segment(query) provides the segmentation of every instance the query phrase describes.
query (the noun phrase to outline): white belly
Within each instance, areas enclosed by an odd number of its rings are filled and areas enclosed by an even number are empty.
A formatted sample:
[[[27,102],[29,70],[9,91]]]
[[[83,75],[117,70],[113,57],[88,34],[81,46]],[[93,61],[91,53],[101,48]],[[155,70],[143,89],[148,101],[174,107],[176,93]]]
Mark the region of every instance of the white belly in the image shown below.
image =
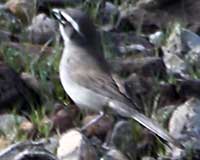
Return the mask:
[[[73,81],[72,80],[67,72],[65,67],[61,65],[60,66],[60,79],[63,87],[66,92],[70,98],[74,101],[76,105],[82,109],[87,109],[95,111],[99,111],[103,108],[102,107],[106,105],[109,99],[96,93],[88,89],[81,86]]]

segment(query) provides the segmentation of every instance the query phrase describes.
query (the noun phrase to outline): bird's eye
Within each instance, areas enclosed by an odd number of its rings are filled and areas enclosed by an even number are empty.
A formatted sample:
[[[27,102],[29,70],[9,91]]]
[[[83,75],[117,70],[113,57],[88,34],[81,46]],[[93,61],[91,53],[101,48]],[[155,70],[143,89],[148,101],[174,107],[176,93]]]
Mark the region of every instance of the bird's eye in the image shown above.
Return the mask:
[[[52,12],[53,17],[57,20],[60,22],[58,23],[65,25],[66,24],[66,20],[62,14],[61,11],[57,10],[58,9],[53,9]]]
[[[59,20],[61,24],[66,25],[68,22],[63,15],[62,12],[59,12],[59,17],[60,19]]]
[[[67,21],[63,15],[62,12],[58,12],[60,13],[60,17],[62,21],[66,23]]]
[[[77,32],[82,36],[84,35],[81,33],[80,27],[79,29],[79,24],[77,23],[75,19],[68,14],[64,12],[60,12],[61,16],[64,20],[62,21],[65,21],[65,25],[66,23],[73,27],[73,29]]]

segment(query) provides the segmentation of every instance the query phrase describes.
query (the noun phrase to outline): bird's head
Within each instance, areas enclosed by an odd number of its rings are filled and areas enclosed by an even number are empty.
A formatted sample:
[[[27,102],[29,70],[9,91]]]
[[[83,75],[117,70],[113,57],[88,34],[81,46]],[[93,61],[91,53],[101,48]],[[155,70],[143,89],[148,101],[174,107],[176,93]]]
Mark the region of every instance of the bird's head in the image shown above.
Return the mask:
[[[99,40],[99,36],[96,30],[96,28],[92,21],[87,14],[78,9],[77,9],[68,8],[64,10],[62,9],[54,9],[53,8],[52,13],[55,18],[59,23],[59,27],[61,35],[65,43],[67,43],[70,41],[72,41],[80,44],[85,43],[92,45],[94,43]]]

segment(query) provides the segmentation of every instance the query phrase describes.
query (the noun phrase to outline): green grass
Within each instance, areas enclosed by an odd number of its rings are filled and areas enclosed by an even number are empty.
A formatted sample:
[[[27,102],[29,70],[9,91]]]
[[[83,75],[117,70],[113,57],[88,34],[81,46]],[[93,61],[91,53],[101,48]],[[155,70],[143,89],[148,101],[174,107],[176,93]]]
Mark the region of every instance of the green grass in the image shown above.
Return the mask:
[[[35,138],[39,138],[43,137],[48,138],[50,136],[50,132],[52,128],[52,125],[47,122],[45,122],[46,112],[44,107],[43,107],[39,110],[37,110],[33,111],[30,117],[31,121],[34,125],[36,129],[38,132],[37,137]]]
[[[48,137],[50,132],[50,127],[47,123],[46,125],[40,122],[43,120],[47,113],[50,113],[53,109],[54,103],[59,101],[62,103],[66,103],[67,99],[66,97],[67,97],[61,85],[59,78],[58,68],[60,59],[61,52],[61,48],[59,44],[58,47],[54,47],[53,52],[51,55],[42,55],[35,54],[35,55],[28,53],[23,53],[13,48],[9,48],[6,46],[2,44],[1,46],[0,44],[0,56],[4,61],[6,63],[13,68],[16,72],[20,73],[21,72],[26,72],[37,78],[39,82],[39,89],[44,102],[43,104],[47,106],[39,106],[38,105],[37,110],[33,110],[29,117],[31,121],[34,125],[35,126],[38,133],[38,138],[44,137]],[[19,139],[26,139],[28,135],[21,133],[23,134],[20,133]]]

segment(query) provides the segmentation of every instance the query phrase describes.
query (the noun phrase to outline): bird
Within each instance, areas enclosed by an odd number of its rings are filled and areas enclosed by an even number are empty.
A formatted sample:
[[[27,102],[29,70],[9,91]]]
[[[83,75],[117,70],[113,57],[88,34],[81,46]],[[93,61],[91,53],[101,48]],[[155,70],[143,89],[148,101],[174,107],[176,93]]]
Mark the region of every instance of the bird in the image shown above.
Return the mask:
[[[136,105],[130,101],[129,97],[123,92],[119,89],[118,85],[112,76],[111,70],[109,65],[104,56],[103,48],[101,42],[101,36],[92,20],[87,13],[80,9],[74,8],[68,8],[64,9],[54,8],[52,12],[53,17],[58,21],[60,33],[63,40],[64,45],[60,62],[59,69],[59,74],[61,83],[64,89],[67,94],[72,100],[80,109],[98,112],[100,113],[105,112],[111,112],[122,117],[127,118],[134,119],[142,125],[167,142],[172,144],[180,148],[184,148],[182,144],[176,139],[172,136],[157,123],[138,111]]]

